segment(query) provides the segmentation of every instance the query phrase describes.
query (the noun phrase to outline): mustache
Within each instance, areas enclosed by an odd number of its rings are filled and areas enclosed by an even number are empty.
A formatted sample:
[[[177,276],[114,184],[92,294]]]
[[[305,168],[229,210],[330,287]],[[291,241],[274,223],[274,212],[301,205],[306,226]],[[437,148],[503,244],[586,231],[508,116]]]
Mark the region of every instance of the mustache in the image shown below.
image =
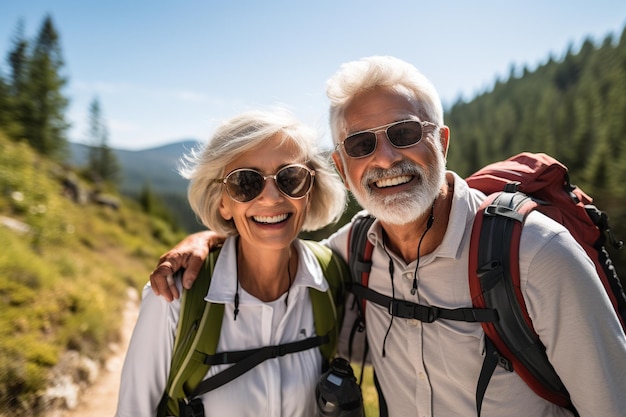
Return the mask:
[[[423,176],[423,169],[418,165],[407,160],[403,160],[386,169],[374,167],[367,170],[362,177],[362,185],[367,186],[373,182],[381,180],[381,179],[404,175]]]

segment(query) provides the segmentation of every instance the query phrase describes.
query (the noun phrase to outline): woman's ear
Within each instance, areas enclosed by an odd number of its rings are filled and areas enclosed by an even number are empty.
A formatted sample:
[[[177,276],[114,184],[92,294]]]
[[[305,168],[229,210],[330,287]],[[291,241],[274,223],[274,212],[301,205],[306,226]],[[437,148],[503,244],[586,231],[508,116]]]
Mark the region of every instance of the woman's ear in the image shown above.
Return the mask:
[[[225,202],[225,198],[226,197],[222,196],[219,207],[219,211],[221,216],[227,221],[231,220],[233,217],[230,208],[230,206]]]

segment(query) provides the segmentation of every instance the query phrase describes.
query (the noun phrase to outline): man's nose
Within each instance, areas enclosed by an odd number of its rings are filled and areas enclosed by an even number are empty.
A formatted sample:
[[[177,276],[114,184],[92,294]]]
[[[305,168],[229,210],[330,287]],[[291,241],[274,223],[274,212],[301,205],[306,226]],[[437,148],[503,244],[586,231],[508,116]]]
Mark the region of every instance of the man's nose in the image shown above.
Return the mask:
[[[382,130],[375,133],[377,136],[377,145],[373,155],[376,162],[381,166],[390,166],[403,158],[400,149],[396,148],[390,141],[385,131]]]

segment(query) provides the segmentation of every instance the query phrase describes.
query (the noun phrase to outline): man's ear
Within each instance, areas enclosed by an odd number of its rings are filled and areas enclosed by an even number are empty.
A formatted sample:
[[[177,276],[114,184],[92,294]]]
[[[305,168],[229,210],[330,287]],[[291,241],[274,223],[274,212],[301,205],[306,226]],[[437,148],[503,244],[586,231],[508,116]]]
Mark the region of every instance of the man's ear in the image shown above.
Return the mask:
[[[336,168],[343,181],[345,186],[348,190],[350,189],[347,181],[346,180],[345,170],[341,156],[340,154],[339,156],[339,151],[334,151],[331,155]]]
[[[447,157],[448,150],[450,137],[450,130],[448,126],[444,125],[440,127],[440,132],[439,139],[442,146],[443,154],[445,160]]]

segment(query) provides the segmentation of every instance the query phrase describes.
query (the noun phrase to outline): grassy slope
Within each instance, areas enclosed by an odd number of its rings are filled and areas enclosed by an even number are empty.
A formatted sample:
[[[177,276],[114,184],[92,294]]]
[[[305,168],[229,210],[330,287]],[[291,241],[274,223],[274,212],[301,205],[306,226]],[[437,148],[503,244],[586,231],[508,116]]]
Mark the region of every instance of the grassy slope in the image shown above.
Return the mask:
[[[40,394],[47,384],[50,371],[65,350],[72,349],[97,360],[102,360],[108,344],[116,340],[127,286],[143,287],[158,256],[182,237],[173,234],[167,225],[142,213],[134,203],[123,199],[119,210],[90,203],[77,204],[62,194],[61,180],[64,174],[62,168],[37,155],[28,146],[9,142],[0,133],[0,216],[20,221],[29,227],[29,232],[22,232],[0,225],[0,352],[0,410],[10,411],[12,416],[37,415]]]
[[[76,350],[93,359],[104,361],[109,343],[117,341],[123,305],[126,301],[126,289],[129,285],[141,290],[158,257],[182,237],[173,233],[167,225],[142,213],[135,203],[123,199],[119,211],[91,203],[77,204],[64,195],[61,181],[66,174],[61,167],[37,155],[26,145],[9,142],[0,132],[0,217],[18,220],[30,228],[29,232],[22,232],[0,225],[0,359],[0,415],[33,416],[42,414],[41,394],[50,383],[51,370],[66,350]],[[368,366],[363,386],[365,406],[369,417],[377,416],[377,398]],[[358,364],[354,372],[359,375]]]

